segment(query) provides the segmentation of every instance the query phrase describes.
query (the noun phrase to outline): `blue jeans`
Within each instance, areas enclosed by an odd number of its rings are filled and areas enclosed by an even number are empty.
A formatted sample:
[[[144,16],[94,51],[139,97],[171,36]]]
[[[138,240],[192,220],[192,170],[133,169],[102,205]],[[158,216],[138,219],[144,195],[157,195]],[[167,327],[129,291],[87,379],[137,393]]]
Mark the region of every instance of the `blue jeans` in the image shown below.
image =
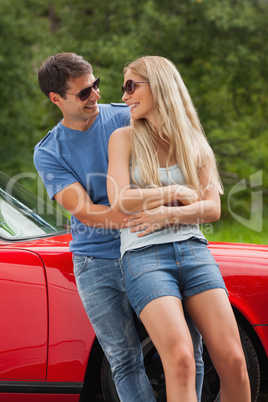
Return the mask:
[[[202,340],[201,336],[194,323],[184,308],[184,312],[187,324],[192,338],[194,350],[194,355],[196,367],[196,390],[198,401],[199,402],[201,402],[204,373],[204,366],[202,354],[203,354],[203,347]]]
[[[100,344],[110,364],[113,377],[118,395],[121,402],[156,402],[153,390],[144,369],[143,356],[139,339],[136,330],[132,314],[132,310],[127,298],[124,287],[121,262],[117,259],[103,259],[73,255],[74,267],[74,273],[79,294],[87,314]]]
[[[132,315],[132,309],[128,301],[125,289],[122,265],[120,259],[103,259],[73,255],[74,267],[74,273],[79,294],[85,309],[101,346],[111,366],[113,377],[119,398],[123,402],[156,402],[155,398],[151,385],[145,372],[142,352]],[[188,315],[187,319],[193,340],[197,368],[196,383],[196,387],[199,401],[201,401],[203,378],[202,344],[200,335]]]

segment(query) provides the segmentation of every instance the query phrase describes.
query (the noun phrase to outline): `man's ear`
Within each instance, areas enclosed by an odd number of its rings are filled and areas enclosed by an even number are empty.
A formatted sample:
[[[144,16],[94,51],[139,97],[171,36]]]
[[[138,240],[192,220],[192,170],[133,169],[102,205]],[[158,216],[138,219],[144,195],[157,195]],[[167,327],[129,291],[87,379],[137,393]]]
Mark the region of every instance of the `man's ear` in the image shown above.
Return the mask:
[[[49,98],[52,102],[58,106],[59,106],[60,102],[61,104],[61,99],[62,99],[59,94],[58,94],[54,92],[50,92],[49,94]]]

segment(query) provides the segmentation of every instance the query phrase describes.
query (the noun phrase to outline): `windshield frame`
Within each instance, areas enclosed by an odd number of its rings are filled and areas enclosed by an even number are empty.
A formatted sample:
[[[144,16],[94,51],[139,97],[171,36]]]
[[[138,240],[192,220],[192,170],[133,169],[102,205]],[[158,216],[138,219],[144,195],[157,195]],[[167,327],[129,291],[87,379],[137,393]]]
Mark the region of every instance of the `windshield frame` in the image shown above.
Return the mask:
[[[16,181],[0,171],[0,240],[5,242],[30,240],[70,233],[70,214],[66,211],[62,209],[56,208],[53,205],[38,197]]]

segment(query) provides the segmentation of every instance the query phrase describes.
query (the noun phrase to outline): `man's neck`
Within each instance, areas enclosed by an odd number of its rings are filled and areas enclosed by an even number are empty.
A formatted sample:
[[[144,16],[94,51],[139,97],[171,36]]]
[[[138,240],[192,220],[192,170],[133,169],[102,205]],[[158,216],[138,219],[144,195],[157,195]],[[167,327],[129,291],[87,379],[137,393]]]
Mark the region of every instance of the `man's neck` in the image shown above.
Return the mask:
[[[63,119],[61,122],[64,126],[70,129],[78,131],[86,131],[92,126],[96,119],[96,117],[92,119],[82,120],[72,120],[64,118]]]

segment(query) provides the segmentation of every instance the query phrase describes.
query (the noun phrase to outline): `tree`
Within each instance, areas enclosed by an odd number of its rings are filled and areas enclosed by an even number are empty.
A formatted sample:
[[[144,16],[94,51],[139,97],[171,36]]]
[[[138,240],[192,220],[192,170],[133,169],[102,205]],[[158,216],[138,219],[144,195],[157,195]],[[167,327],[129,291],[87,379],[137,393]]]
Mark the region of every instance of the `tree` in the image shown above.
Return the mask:
[[[33,146],[60,118],[60,113],[44,96],[39,89],[36,77],[39,66],[51,54],[63,51],[73,51],[82,55],[93,64],[95,74],[101,77],[101,102],[121,102],[122,69],[126,63],[145,54],[155,54],[169,58],[176,64],[189,90],[208,138],[217,156],[227,193],[235,181],[267,168],[268,152],[265,140],[267,135],[268,71],[267,65],[268,27],[266,20],[268,5],[264,0],[186,0],[181,1],[173,0],[145,0],[141,3],[134,0],[103,0],[97,4],[91,0],[56,0],[49,2],[42,0],[14,0],[11,6],[8,0],[0,0],[1,66],[0,88],[2,96],[0,100],[1,114],[0,130],[3,140],[0,156],[2,166],[10,173],[25,168],[34,170],[32,163]],[[263,185],[267,189],[267,177],[263,175]],[[10,148],[14,149],[15,158],[10,158]]]

